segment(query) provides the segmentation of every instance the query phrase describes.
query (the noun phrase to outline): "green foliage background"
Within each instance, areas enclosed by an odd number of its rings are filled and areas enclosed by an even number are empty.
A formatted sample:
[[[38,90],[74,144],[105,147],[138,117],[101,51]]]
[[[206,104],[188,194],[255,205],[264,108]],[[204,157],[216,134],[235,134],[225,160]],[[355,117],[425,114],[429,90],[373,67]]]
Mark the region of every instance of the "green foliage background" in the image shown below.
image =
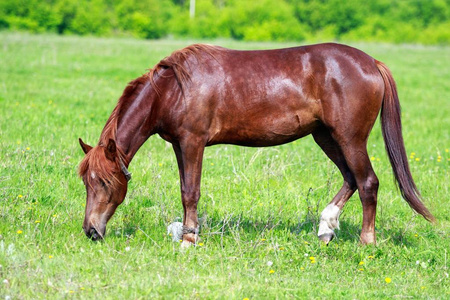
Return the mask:
[[[253,1],[231,0],[196,0],[196,18],[189,18],[189,0],[1,0],[0,5],[0,29],[21,30],[36,32],[55,32],[61,34],[93,35],[104,36],[130,35],[141,38],[156,39],[168,36],[202,38],[229,38],[248,41],[290,41],[315,40],[380,41],[400,43],[450,44],[450,0],[292,0],[267,0]]]

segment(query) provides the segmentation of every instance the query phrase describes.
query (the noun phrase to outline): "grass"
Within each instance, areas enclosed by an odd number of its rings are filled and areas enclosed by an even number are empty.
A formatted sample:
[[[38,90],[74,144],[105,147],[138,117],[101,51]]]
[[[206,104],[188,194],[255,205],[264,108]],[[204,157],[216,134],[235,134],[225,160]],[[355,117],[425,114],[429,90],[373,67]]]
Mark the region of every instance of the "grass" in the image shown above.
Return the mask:
[[[77,166],[83,156],[77,140],[79,136],[92,145],[96,143],[105,122],[127,82],[143,73],[172,51],[191,43],[177,40],[150,41],[33,35],[0,32],[0,279],[0,297],[16,299],[43,298],[237,298],[423,298],[446,299],[450,297],[448,260],[450,245],[449,228],[450,100],[450,48],[379,44],[358,44],[354,45],[389,65],[397,81],[403,112],[404,135],[413,175],[427,205],[439,221],[433,226],[412,212],[395,187],[378,124],[374,128],[369,141],[368,148],[381,183],[377,219],[377,246],[361,246],[358,239],[363,214],[357,193],[348,203],[342,215],[338,238],[326,248],[316,238],[317,224],[320,213],[341,186],[342,180],[337,170],[310,137],[280,147],[256,149],[225,145],[208,148],[205,154],[199,214],[204,220],[201,233],[202,245],[184,251],[166,235],[166,226],[182,216],[176,164],[172,150],[157,136],[151,137],[137,154],[130,167],[133,176],[127,198],[108,225],[106,240],[96,243],[86,239],[81,227],[84,216],[85,187],[77,175]],[[284,47],[288,44],[215,41],[224,46],[244,49]]]

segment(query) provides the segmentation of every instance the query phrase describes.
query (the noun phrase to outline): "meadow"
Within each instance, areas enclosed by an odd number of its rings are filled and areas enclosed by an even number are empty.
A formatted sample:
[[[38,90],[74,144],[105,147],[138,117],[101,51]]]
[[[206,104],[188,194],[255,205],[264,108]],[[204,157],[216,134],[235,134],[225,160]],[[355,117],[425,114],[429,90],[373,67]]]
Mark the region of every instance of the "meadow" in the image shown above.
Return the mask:
[[[101,242],[92,242],[85,237],[81,227],[84,216],[85,188],[76,171],[83,155],[78,143],[79,136],[88,144],[96,144],[103,126],[127,83],[142,74],[174,50],[190,44],[190,40],[144,40],[27,34],[0,32],[0,299],[111,298],[118,299],[181,298],[204,299],[345,298],[368,299],[417,298],[450,299],[449,269],[450,231],[449,185],[450,179],[450,47],[369,43],[351,44],[388,64],[397,82],[403,115],[403,133],[413,176],[426,204],[438,221],[434,226],[412,212],[396,188],[378,122],[373,130],[367,147],[380,182],[376,229],[377,245],[362,246],[358,241],[363,212],[357,192],[345,207],[336,239],[326,247],[316,238],[319,214],[341,186],[343,178],[310,136],[283,146],[259,149],[223,145],[206,148],[198,216],[202,217],[201,244],[184,251],[167,235],[166,226],[174,221],[180,221],[182,214],[177,166],[172,149],[158,136],[152,136],[136,155],[129,168],[133,176],[126,199],[107,226],[106,239]],[[286,43],[247,43],[216,39],[213,43],[237,49],[276,48],[294,45]]]

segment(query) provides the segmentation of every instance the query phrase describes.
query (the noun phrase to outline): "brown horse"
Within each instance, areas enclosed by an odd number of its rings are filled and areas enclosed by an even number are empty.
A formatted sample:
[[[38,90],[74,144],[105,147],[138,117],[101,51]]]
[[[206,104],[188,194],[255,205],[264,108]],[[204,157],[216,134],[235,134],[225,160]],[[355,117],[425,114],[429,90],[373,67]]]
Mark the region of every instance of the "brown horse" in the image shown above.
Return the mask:
[[[136,152],[150,136],[157,133],[165,140],[172,144],[178,163],[184,212],[183,225],[183,245],[195,243],[198,237],[197,205],[200,195],[202,160],[205,147],[216,144],[232,144],[254,147],[274,146],[290,142],[310,134],[341,172],[344,180],[343,186],[321,214],[318,237],[327,243],[334,237],[340,213],[348,199],[358,189],[363,209],[363,221],[360,239],[362,243],[375,243],[375,218],[379,183],[371,165],[366,148],[368,137],[380,110],[383,136],[393,171],[403,197],[414,210],[431,222],[435,219],[423,204],[410,172],[401,131],[400,107],[394,80],[388,68],[383,64],[359,50],[339,44],[322,44],[285,49],[258,51],[237,51],[209,45],[193,45],[175,52],[161,61],[148,73],[129,83],[104,128],[97,146],[93,148],[79,140],[86,155],[80,165],[79,173],[86,185],[87,199],[83,229],[88,237],[96,240],[104,237],[106,224],[126,195],[127,181],[132,177],[127,168]]]

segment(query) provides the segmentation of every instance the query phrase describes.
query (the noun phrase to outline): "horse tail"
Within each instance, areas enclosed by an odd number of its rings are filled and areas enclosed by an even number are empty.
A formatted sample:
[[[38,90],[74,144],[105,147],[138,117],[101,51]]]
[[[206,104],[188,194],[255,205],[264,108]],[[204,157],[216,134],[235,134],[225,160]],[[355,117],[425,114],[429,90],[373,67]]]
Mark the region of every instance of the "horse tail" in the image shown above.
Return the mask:
[[[385,87],[383,101],[381,111],[381,122],[382,132],[386,148],[396,181],[403,197],[407,202],[411,208],[421,215],[427,220],[431,222],[435,222],[435,218],[424,205],[420,199],[422,198],[415,184],[410,171],[403,139],[402,135],[401,116],[401,110],[395,82],[390,71],[386,65],[376,60],[377,67],[383,79]]]

